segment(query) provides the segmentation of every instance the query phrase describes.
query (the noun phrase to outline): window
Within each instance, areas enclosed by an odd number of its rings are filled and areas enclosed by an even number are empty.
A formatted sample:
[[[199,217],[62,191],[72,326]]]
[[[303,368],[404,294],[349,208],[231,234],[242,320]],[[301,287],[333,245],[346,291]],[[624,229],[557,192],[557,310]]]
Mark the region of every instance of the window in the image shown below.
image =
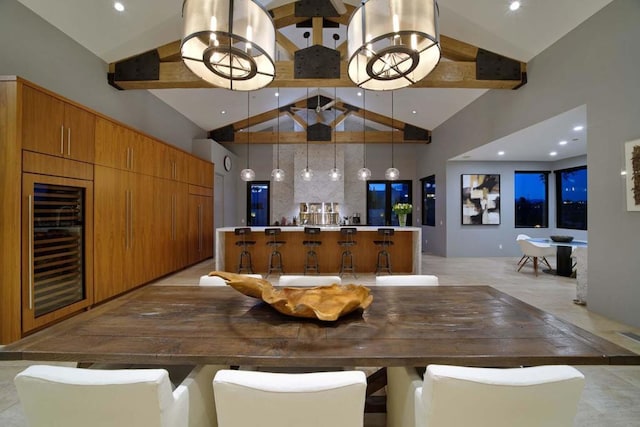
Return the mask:
[[[422,184],[422,224],[428,226],[435,226],[435,175],[431,175],[421,180]]]
[[[548,228],[548,171],[515,171],[514,182],[515,208],[515,228],[533,227],[538,228]]]
[[[392,206],[397,203],[412,203],[412,181],[408,180],[404,181],[367,181],[367,225],[376,226],[383,226],[388,225],[399,226],[397,215],[392,211]],[[410,213],[407,216],[407,224],[412,224],[412,217]]]
[[[247,183],[247,226],[266,226],[270,225],[269,221],[270,215],[270,206],[269,202],[270,186],[270,181],[253,181]]]
[[[558,228],[587,230],[587,166],[580,167],[555,171],[556,175],[557,225]]]

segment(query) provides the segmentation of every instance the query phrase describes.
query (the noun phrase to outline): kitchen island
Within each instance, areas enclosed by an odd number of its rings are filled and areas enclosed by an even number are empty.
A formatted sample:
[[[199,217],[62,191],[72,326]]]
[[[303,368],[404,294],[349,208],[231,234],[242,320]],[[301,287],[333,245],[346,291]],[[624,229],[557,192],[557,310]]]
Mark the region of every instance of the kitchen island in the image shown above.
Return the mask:
[[[390,249],[392,269],[393,273],[414,274],[421,274],[421,227],[383,227],[395,229],[393,238],[394,244]],[[308,239],[303,226],[282,226],[278,239],[287,243],[280,247],[285,274],[303,274],[305,258],[307,249],[302,242]],[[356,273],[374,273],[376,269],[377,253],[381,249],[372,242],[376,240],[382,240],[377,226],[352,226],[358,230],[353,239],[358,243],[351,248],[354,258]],[[321,233],[312,237],[323,242],[316,250],[321,274],[336,274],[340,269],[342,247],[338,245],[338,241],[343,239],[339,226],[321,226]],[[237,267],[241,248],[234,243],[241,237],[234,234],[235,227],[216,228],[216,270],[235,272]],[[265,227],[251,227],[251,232],[245,239],[256,241],[255,245],[249,248],[255,273],[266,274],[268,266],[271,249],[266,243],[269,239],[264,233]]]

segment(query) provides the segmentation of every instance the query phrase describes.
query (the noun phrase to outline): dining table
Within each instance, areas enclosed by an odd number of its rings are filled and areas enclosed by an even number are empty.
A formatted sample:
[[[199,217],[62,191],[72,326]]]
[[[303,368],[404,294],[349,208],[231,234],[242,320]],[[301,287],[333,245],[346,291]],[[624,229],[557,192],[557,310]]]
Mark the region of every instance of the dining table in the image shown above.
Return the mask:
[[[573,263],[571,257],[572,251],[574,247],[588,247],[588,241],[578,240],[555,241],[551,238],[530,238],[529,240],[533,242],[547,244],[556,247],[556,269],[551,271],[550,272],[560,276],[569,277],[573,276]]]
[[[283,315],[261,300],[244,295],[229,287],[169,286],[155,284],[146,286],[0,348],[0,360],[69,361],[84,363],[175,364],[212,364],[271,367],[345,367],[425,366],[432,363],[492,367],[511,367],[548,364],[640,364],[640,356],[551,314],[530,305],[489,286],[370,286],[373,301],[365,310],[358,310],[331,322]]]

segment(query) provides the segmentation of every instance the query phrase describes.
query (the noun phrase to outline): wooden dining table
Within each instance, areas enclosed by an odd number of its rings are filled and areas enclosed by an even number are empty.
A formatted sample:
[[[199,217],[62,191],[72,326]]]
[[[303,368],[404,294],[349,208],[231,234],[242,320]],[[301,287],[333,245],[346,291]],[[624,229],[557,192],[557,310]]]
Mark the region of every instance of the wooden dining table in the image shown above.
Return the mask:
[[[69,361],[87,363],[252,365],[264,367],[425,366],[432,363],[493,367],[510,367],[549,364],[640,364],[640,356],[557,317],[488,286],[440,286],[436,287],[372,286],[373,302],[367,309],[356,311],[333,322],[287,317],[261,301],[244,295],[228,287],[209,287],[149,285],[0,348],[0,360]]]

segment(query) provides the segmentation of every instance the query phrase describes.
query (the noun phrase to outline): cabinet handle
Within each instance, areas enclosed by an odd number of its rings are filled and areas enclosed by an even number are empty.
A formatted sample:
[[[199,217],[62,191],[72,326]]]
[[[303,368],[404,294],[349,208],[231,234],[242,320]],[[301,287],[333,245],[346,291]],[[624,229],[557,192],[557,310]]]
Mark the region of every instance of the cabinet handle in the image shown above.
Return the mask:
[[[202,252],[203,246],[203,222],[202,205],[198,205],[198,214],[199,216],[198,221],[198,225],[199,231],[198,229],[199,237],[199,252]]]
[[[125,249],[129,249],[129,195],[129,191],[125,189]]]
[[[64,154],[64,125],[61,125],[60,144],[60,152],[63,156]]]
[[[28,214],[29,218],[28,237],[29,243],[28,254],[29,271],[28,275],[29,279],[29,309],[32,310],[33,308],[33,245],[34,247],[33,238],[33,198],[31,194],[28,197]]]
[[[68,128],[67,148],[67,152],[68,156],[70,156],[71,138],[71,128]]]
[[[172,241],[176,241],[176,208],[177,210],[176,201],[176,195],[172,195],[172,218],[171,233],[171,237]]]
[[[129,221],[130,241],[130,247],[133,248],[134,235],[133,228],[133,221],[134,211],[133,206],[132,191],[129,191],[129,200],[130,212]]]

